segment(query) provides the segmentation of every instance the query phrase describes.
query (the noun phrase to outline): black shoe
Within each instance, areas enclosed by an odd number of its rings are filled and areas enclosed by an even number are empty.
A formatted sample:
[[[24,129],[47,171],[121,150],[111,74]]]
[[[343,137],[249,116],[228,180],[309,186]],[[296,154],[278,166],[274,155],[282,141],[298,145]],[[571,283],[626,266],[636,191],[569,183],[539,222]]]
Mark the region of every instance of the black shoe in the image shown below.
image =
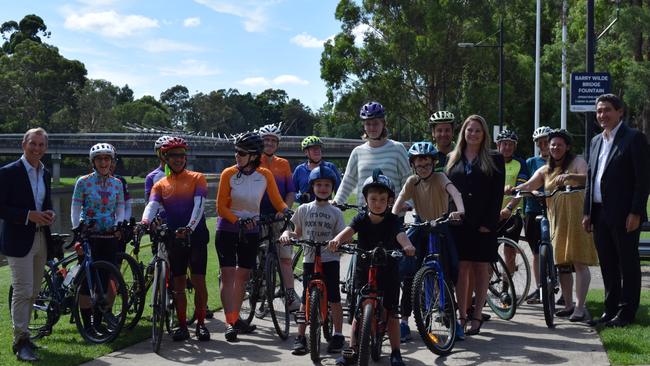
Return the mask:
[[[256,329],[256,325],[251,325],[247,323],[241,319],[238,319],[233,326],[237,333],[244,334],[248,334],[254,332]]]
[[[233,326],[229,324],[226,326],[225,337],[228,342],[236,342],[237,340],[237,332]]]
[[[39,359],[29,344],[28,339],[23,339],[18,342],[15,346],[16,351],[15,352],[18,361],[33,362],[38,361]]]
[[[210,333],[208,329],[206,328],[204,324],[197,324],[196,328],[195,333],[196,338],[200,341],[209,341],[210,339]]]
[[[303,335],[299,335],[295,338],[292,351],[293,356],[294,355],[303,355],[308,353],[307,342],[306,337]]]
[[[563,297],[561,297],[556,301],[556,305],[563,306],[565,305],[565,302]]]
[[[341,351],[342,350],[345,343],[345,337],[342,335],[333,335],[330,342],[329,342],[327,350],[328,353],[337,353]]]
[[[178,327],[174,332],[172,336],[173,341],[177,342],[186,340],[190,338],[190,336],[189,331],[187,327]]]
[[[617,316],[612,319],[604,324],[606,328],[607,327],[616,328],[621,328],[631,324],[631,321],[625,320]]]
[[[399,352],[393,352],[390,356],[390,365],[393,366],[405,366],[405,364],[403,361]]]
[[[572,308],[566,309],[564,309],[556,311],[555,315],[559,317],[567,317],[573,314],[575,308],[573,306]]]

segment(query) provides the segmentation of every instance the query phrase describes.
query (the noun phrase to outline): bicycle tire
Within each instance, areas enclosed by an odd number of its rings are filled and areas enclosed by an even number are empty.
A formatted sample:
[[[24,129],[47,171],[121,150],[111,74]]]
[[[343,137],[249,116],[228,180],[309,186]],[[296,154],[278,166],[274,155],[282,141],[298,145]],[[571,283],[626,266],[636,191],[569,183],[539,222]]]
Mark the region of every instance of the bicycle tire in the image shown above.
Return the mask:
[[[545,322],[548,328],[554,328],[555,299],[555,287],[556,281],[554,275],[554,268],[553,253],[550,243],[543,244],[540,247],[540,272],[541,294],[541,299],[543,307]]]
[[[30,332],[30,339],[35,340],[50,334],[54,325],[58,322],[61,314],[61,306],[54,297],[52,282],[47,270],[45,271],[39,292],[35,298],[29,323],[28,328]],[[8,293],[8,303],[9,317],[11,318],[13,287],[11,284]]]
[[[255,315],[256,307],[260,301],[260,306],[264,307],[264,298],[266,295],[263,290],[264,274],[265,263],[264,252],[258,249],[256,260],[256,265],[253,269],[245,286],[244,300],[242,301],[242,305],[240,309],[240,318],[250,325]]]
[[[119,271],[115,265],[106,261],[95,261],[90,266],[91,281],[93,288],[88,295],[82,294],[83,284],[87,284],[87,272],[81,268],[75,279],[75,293],[73,305],[73,317],[80,335],[87,341],[91,343],[100,344],[111,342],[118,336],[124,325],[126,318],[128,299],[128,295],[125,283]],[[87,324],[81,313],[80,302],[80,296],[90,296],[92,323]],[[108,294],[104,291],[100,278],[103,276],[108,276],[105,284],[110,285],[115,296],[110,304],[107,303]],[[93,324],[99,311],[101,315],[100,323],[104,329],[97,330],[97,324]],[[107,326],[101,323],[105,322]],[[94,291],[95,295],[91,295]]]
[[[416,274],[414,278],[412,290],[412,299],[414,318],[419,335],[429,350],[435,354],[441,356],[448,355],[452,351],[456,341],[456,310],[453,296],[446,282],[442,281],[444,287],[441,289],[439,284],[440,276],[434,268],[423,266]],[[441,305],[443,293],[446,301]]]
[[[155,268],[154,273],[152,301],[152,346],[153,352],[158,353],[159,351],[162,339],[165,329],[165,321],[166,303],[165,299],[166,293],[166,283],[167,270],[166,265],[163,260],[159,260],[154,264]]]
[[[290,315],[283,278],[280,269],[277,257],[273,254],[269,254],[267,258],[266,275],[266,294],[267,304],[277,335],[283,340],[287,339],[289,335]]]
[[[505,237],[500,237],[497,239],[498,243],[498,250],[500,255],[505,259],[505,248],[510,248],[515,251],[515,256],[514,271],[510,272],[515,287],[515,291],[517,295],[517,306],[521,306],[529,292],[532,278],[531,268],[527,253],[525,251],[517,242]]]
[[[376,324],[376,328],[374,333],[371,339],[370,350],[371,348],[371,359],[376,362],[380,361],[383,343],[385,334],[386,324],[380,326],[381,322],[377,320]]]
[[[372,325],[375,308],[372,302],[367,302],[363,307],[363,316],[361,322],[361,327],[360,336],[358,340],[359,351],[358,364],[360,366],[367,366],[369,363],[371,350],[370,349],[370,340],[372,336]]]
[[[322,295],[320,290],[317,286],[313,286],[310,290],[310,294],[309,303],[310,307],[309,314],[309,346],[311,359],[314,363],[318,363],[320,359],[321,331],[321,326],[322,322],[320,310],[320,303]]]
[[[330,342],[332,338],[333,334],[333,324],[331,310],[330,306],[328,304],[327,317],[327,318],[323,320],[322,325],[323,339],[324,337],[325,341]]]
[[[504,320],[509,320],[513,318],[516,312],[517,299],[515,289],[511,284],[513,283],[504,261],[499,255],[498,257],[498,261],[491,263],[492,273],[487,293],[487,303],[495,314],[500,318]]]
[[[141,318],[144,309],[146,294],[144,279],[144,277],[139,264],[133,257],[123,252],[118,252],[117,257],[118,263],[121,263],[120,268],[120,272],[127,287],[128,298],[127,311],[127,317],[123,329],[128,330],[132,330],[138,323]]]
[[[345,305],[347,309],[347,320],[348,324],[352,324],[355,317],[355,313],[357,308],[356,304],[357,298],[356,290],[354,287],[354,275],[356,268],[356,254],[353,254],[350,260],[347,272],[346,273],[346,277],[343,282],[343,287],[346,294]]]

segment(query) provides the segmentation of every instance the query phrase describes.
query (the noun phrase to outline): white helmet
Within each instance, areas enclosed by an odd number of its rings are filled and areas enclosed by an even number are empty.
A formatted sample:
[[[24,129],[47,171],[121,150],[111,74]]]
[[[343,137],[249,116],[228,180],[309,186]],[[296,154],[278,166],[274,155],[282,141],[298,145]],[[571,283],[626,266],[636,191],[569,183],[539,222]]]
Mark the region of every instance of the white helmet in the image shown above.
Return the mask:
[[[259,130],[259,135],[263,138],[267,136],[272,136],[279,140],[281,139],[282,134],[281,130],[282,122],[280,122],[277,126],[274,124],[269,124],[262,126]]]
[[[161,136],[155,141],[154,146],[154,151],[157,152],[162,146],[165,142],[169,141],[172,137],[173,136],[164,135],[162,136]]]
[[[110,155],[112,159],[115,159],[116,154],[116,150],[115,149],[111,144],[105,143],[98,143],[91,147],[89,154],[89,157],[91,161],[96,157],[99,155]]]
[[[534,130],[532,137],[534,141],[536,141],[540,138],[543,137],[547,137],[552,130],[550,127],[546,126],[541,126]]]

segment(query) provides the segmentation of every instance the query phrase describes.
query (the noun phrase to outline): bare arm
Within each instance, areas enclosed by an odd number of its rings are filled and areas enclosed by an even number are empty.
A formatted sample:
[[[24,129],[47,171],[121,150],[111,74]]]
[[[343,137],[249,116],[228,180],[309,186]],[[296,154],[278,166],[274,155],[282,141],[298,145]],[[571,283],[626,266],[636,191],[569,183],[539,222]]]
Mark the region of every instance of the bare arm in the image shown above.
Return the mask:
[[[397,234],[396,239],[403,249],[407,255],[407,256],[411,256],[415,255],[415,247],[413,246],[411,242],[408,238],[405,232],[402,231]]]

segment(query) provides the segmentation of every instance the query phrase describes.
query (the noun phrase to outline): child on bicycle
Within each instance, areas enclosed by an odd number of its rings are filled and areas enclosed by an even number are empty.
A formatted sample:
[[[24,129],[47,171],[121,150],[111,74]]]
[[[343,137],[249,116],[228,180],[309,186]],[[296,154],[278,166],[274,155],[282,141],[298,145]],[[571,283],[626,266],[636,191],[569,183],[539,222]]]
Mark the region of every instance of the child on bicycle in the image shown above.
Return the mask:
[[[358,214],[346,228],[330,241],[331,250],[335,250],[343,243],[349,242],[355,233],[358,233],[358,247],[367,251],[379,246],[389,250],[403,249],[408,256],[414,256],[415,249],[403,230],[400,219],[389,210],[389,205],[395,198],[394,186],[388,177],[382,174],[380,169],[375,169],[372,175],[365,180],[362,190],[363,195],[368,206],[367,212]],[[391,366],[404,366],[400,352],[400,341],[399,324],[397,314],[400,286],[397,261],[389,259],[386,265],[380,271],[377,279],[379,290],[383,292],[383,304],[387,321],[387,331],[392,352],[390,357]],[[355,333],[358,324],[355,318],[353,322],[350,343],[351,350],[345,353],[353,357],[341,357],[336,361],[336,365],[351,365],[356,363],[357,353]],[[355,288],[361,288],[368,283],[367,275],[369,263],[361,258],[357,264],[355,276]]]
[[[313,169],[309,175],[310,190],[315,194],[315,201],[299,206],[291,219],[295,227],[294,231],[286,230],[279,239],[281,243],[285,245],[290,244],[290,238],[299,238],[317,241],[328,241],[345,228],[343,213],[337,208],[331,205],[329,201],[337,180],[337,174],[331,169],[326,166],[320,166]],[[344,344],[344,337],[342,331],[342,320],[343,316],[339,286],[339,255],[325,247],[321,251],[322,267],[327,290],[327,297],[330,305],[334,330],[334,334],[328,346],[327,352],[340,352]],[[314,272],[314,249],[305,246],[303,261],[303,284],[307,284],[310,277]],[[307,342],[305,336],[306,324],[300,324],[293,348],[293,354],[300,355],[307,353]],[[305,298],[306,292],[303,287],[301,311],[305,311]]]
[[[424,141],[413,144],[408,151],[410,165],[416,173],[408,178],[398,197],[392,210],[393,214],[398,214],[405,206],[405,202],[409,200],[413,201],[416,214],[416,221],[421,222],[437,219],[449,210],[449,197],[451,197],[457,210],[450,213],[450,219],[455,220],[460,220],[464,212],[462,196],[444,173],[433,171],[439,155],[432,143]],[[412,312],[411,295],[411,289],[414,275],[421,266],[428,250],[428,234],[425,230],[417,229],[407,231],[407,235],[416,248],[416,257],[403,257],[400,263],[400,274],[403,284],[403,292],[401,300],[401,312],[400,338],[403,343],[410,338],[410,329],[408,325],[408,319]],[[441,250],[444,254],[443,266],[449,270],[444,273],[450,290],[457,279],[458,273],[458,258],[452,238],[443,225],[441,229],[447,240],[443,241],[446,245]],[[460,340],[464,338],[463,330],[460,324],[457,328],[457,334]]]

